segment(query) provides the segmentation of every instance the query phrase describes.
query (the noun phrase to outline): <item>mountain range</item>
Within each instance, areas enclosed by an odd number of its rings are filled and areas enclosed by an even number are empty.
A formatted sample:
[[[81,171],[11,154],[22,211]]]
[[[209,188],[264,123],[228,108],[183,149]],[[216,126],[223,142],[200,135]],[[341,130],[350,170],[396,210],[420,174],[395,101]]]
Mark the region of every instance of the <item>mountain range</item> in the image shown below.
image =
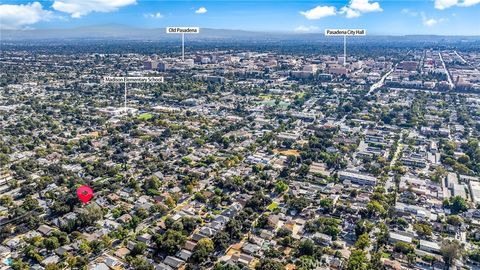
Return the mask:
[[[167,41],[180,40],[180,34],[167,34],[165,28],[139,28],[117,24],[105,24],[65,29],[39,29],[17,30],[0,30],[0,38],[2,41],[23,40],[48,40],[71,39],[100,40],[138,40]],[[216,40],[228,41],[237,40],[275,41],[290,40],[315,41],[343,40],[342,38],[334,37],[325,37],[323,33],[265,32],[260,32],[237,30],[201,28],[199,34],[194,34],[186,35],[187,40],[203,41]],[[368,35],[367,29],[367,37],[349,38],[355,42],[360,41],[390,41],[395,40],[407,42],[410,41],[418,41],[439,42],[448,41],[452,42],[461,41],[480,41],[480,36],[448,36],[426,35],[393,36],[377,35]]]

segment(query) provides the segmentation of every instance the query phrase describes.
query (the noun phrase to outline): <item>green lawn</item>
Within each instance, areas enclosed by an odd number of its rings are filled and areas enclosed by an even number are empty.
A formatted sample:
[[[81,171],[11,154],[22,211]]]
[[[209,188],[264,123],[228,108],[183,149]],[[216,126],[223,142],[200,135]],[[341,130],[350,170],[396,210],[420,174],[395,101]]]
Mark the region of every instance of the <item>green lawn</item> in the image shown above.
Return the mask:
[[[278,204],[277,202],[273,202],[266,208],[271,211],[272,211],[276,209],[277,207],[278,209]]]
[[[153,118],[153,115],[150,113],[144,113],[140,115],[139,114],[138,119],[143,121],[147,121]]]

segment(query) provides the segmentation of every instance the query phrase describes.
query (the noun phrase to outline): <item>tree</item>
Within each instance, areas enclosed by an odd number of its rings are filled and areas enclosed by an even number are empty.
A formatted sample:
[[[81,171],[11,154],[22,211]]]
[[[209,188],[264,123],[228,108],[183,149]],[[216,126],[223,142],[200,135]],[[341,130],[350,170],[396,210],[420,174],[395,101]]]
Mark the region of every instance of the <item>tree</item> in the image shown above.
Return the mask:
[[[11,196],[9,195],[4,195],[0,197],[0,205],[7,207],[11,206],[13,204],[13,200]]]
[[[145,243],[141,242],[139,242],[135,244],[130,254],[132,256],[143,255],[147,247]]]
[[[408,253],[407,256],[407,261],[409,265],[413,265],[415,263],[416,259],[416,254],[412,252],[413,253]]]
[[[372,200],[367,205],[367,211],[370,216],[380,215],[384,215],[386,212],[385,208],[384,208],[380,202]]]
[[[370,245],[370,239],[368,234],[367,233],[363,233],[363,234],[359,236],[359,237],[355,243],[355,247],[358,249],[364,250],[366,248]]]
[[[356,249],[351,253],[347,263],[347,269],[350,270],[367,270],[368,268],[368,263],[367,265],[368,260],[364,251]]]
[[[471,251],[467,254],[470,259],[478,263],[479,261],[480,263],[480,249],[476,248],[476,249]]]
[[[181,221],[183,225],[183,229],[188,235],[190,234],[196,229],[197,225],[197,221],[195,218],[187,217],[182,217]]]
[[[67,264],[70,269],[73,269],[74,267],[77,263],[77,258],[68,252],[63,254],[63,258]]]
[[[84,255],[88,255],[90,254],[92,250],[88,242],[86,241],[82,241],[79,246],[80,252],[80,254]]]
[[[378,225],[379,231],[376,235],[376,249],[378,249],[382,247],[388,243],[389,237],[389,230],[387,225],[383,223],[382,223]]]
[[[262,259],[261,259],[259,263],[256,265],[255,269],[258,270],[284,270],[284,265],[280,262],[272,259],[266,258]]]
[[[430,179],[435,182],[439,183],[444,177],[446,173],[446,172],[444,168],[439,166],[440,167],[437,167],[431,176]]]
[[[469,163],[470,161],[470,159],[468,155],[460,155],[462,156],[458,157],[457,161],[460,163],[465,165]]]
[[[59,246],[60,248],[60,244],[57,238],[55,237],[50,237],[45,239],[44,240],[45,249],[46,247],[49,250],[53,250],[58,248]]]
[[[281,258],[283,255],[283,253],[277,249],[275,248],[268,248],[268,249],[264,251],[264,256],[267,258]]]
[[[77,223],[82,227],[90,226],[94,224],[97,220],[99,220],[103,218],[103,212],[101,208],[96,204],[89,204],[84,208],[82,212],[80,212],[77,219]]]
[[[31,211],[39,208],[38,200],[32,198],[32,196],[28,195],[25,199],[22,205],[22,207],[28,211]]]
[[[310,200],[307,199],[307,198],[299,196],[300,197],[294,196],[289,199],[288,204],[290,208],[290,209],[300,212],[305,208],[310,205]]]
[[[285,192],[288,188],[288,184],[284,183],[286,182],[279,180],[281,181],[277,181],[275,185],[275,190],[277,193],[281,193]]]
[[[415,249],[412,245],[407,243],[401,242],[396,242],[394,246],[394,251],[402,253],[406,255],[406,254],[413,253]]]
[[[295,265],[296,265],[298,270],[308,270],[315,269],[317,265],[317,262],[315,258],[311,256],[302,256],[295,261]]]
[[[268,227],[269,226],[268,217],[267,215],[263,214],[257,219],[256,226],[254,227],[264,229]]]
[[[468,210],[468,207],[466,203],[465,199],[459,196],[454,196],[456,197],[451,198],[451,202],[450,206],[451,212],[455,214],[464,212]]]
[[[14,270],[29,270],[30,268],[30,264],[27,263],[22,261],[21,259],[14,259],[11,266]]]
[[[300,242],[297,249],[298,256],[302,256],[304,255],[308,256],[311,256],[315,254],[316,247],[312,240],[308,239],[307,239]]]
[[[329,212],[332,211],[333,207],[333,200],[329,198],[325,198],[325,199],[320,200],[320,206]]]
[[[49,263],[51,264],[47,264],[45,267],[45,270],[60,270],[60,268],[57,264],[53,263]]]
[[[299,175],[302,176],[306,176],[308,174],[309,170],[309,166],[304,164],[302,164],[299,169],[298,172]]]
[[[241,269],[238,265],[229,263],[220,263],[220,262],[216,264],[215,263],[214,270],[239,270]]]
[[[215,248],[221,250],[225,250],[228,248],[229,244],[229,240],[230,240],[229,236],[226,232],[222,231],[220,231],[214,236],[213,240]]]
[[[462,218],[460,216],[456,215],[450,215],[449,217],[448,215],[446,222],[451,225],[456,226],[460,226],[464,222]]]
[[[423,261],[431,263],[432,267],[435,261],[436,261],[436,257],[432,255],[427,254],[423,256],[422,255],[422,259]]]
[[[380,251],[375,252],[372,256],[368,266],[368,269],[377,269],[375,270],[383,269],[383,264],[381,260],[382,256],[382,250],[378,250]]]
[[[423,237],[427,236],[431,236],[432,234],[432,228],[430,225],[423,223],[417,223],[413,225],[414,230],[418,233],[419,236]]]
[[[241,235],[241,233],[242,225],[240,221],[236,219],[232,219],[228,221],[226,225],[225,232],[229,234],[231,240],[232,239],[240,239]]]
[[[162,251],[170,255],[171,255],[175,254],[179,249],[180,251],[180,247],[184,245],[186,238],[181,232],[168,229],[163,235],[157,234],[155,238],[155,241],[157,245],[158,251]]]
[[[203,238],[198,241],[198,242],[194,249],[192,254],[191,259],[194,262],[203,262],[208,259],[210,255],[214,250],[214,245],[213,241],[209,238]]]
[[[134,257],[130,257],[130,265],[136,270],[152,270],[154,269],[153,265],[149,263],[146,259],[140,256],[136,256]]]
[[[374,225],[374,224],[365,219],[361,219],[356,222],[354,230],[357,237],[357,239],[361,235],[365,233],[368,233],[373,229]]]
[[[443,240],[441,247],[440,252],[445,263],[449,266],[453,265],[454,261],[459,258],[460,258],[461,254],[461,248],[460,243],[456,240],[445,240],[444,242]]]

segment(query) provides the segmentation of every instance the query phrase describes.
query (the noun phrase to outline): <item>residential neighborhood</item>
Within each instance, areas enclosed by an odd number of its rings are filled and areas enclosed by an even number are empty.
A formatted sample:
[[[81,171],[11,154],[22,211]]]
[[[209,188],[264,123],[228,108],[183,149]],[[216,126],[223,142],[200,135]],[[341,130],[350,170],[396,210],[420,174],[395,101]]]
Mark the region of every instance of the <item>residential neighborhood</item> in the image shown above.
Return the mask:
[[[392,47],[385,51],[360,46],[345,59],[343,54],[286,47],[247,45],[243,48],[221,49],[212,44],[197,44],[182,61],[175,49],[165,50],[137,43],[119,42],[113,47],[86,42],[62,47],[37,44],[4,46],[0,52],[0,269],[93,269],[97,270],[138,269],[174,270],[179,269],[256,270],[332,269],[480,269],[480,52],[462,47],[419,46]],[[104,83],[106,77],[164,77],[164,83]],[[93,189],[93,196],[86,204],[78,199],[76,190],[84,185]]]

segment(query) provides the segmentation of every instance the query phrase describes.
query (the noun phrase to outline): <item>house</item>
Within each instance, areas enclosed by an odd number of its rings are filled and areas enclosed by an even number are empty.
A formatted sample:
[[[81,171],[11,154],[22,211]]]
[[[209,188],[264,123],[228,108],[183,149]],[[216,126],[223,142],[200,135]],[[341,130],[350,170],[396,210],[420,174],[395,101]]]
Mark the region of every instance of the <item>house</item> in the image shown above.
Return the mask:
[[[257,255],[258,256],[260,255],[259,252],[261,249],[261,247],[255,244],[247,243],[243,245],[241,249],[242,249],[242,251],[248,254],[253,256]]]
[[[67,245],[60,247],[55,250],[55,253],[60,256],[63,256],[64,254],[69,252],[73,250],[73,248],[71,246]]]
[[[89,268],[89,269],[94,270],[110,270],[110,268],[104,263],[97,263],[99,264],[95,264],[90,267]]]
[[[204,227],[200,229],[199,233],[207,236],[210,237],[216,234],[217,231],[216,230],[209,227]]]
[[[152,235],[146,233],[138,236],[137,235],[137,240],[148,245],[151,241],[152,237]]]
[[[120,248],[113,254],[117,257],[122,259],[126,257],[125,256],[129,254],[130,252],[131,251],[127,248],[123,247],[121,248]]]
[[[196,242],[197,242],[202,239],[204,238],[208,238],[209,237],[200,233],[194,233],[191,237],[192,240]]]
[[[385,269],[390,270],[400,270],[402,269],[401,264],[399,261],[391,260],[384,258],[382,258],[381,261],[382,261],[385,268]]]
[[[125,214],[121,216],[117,219],[117,222],[124,224],[129,222],[132,218],[131,215],[127,214]]]
[[[398,242],[402,242],[404,243],[411,244],[412,242],[412,237],[407,236],[399,233],[394,232],[390,232],[389,235],[389,239],[390,243],[394,244]]]
[[[119,226],[120,228],[120,224],[112,220],[105,220],[103,224],[104,227],[108,229],[114,230],[118,228]]]
[[[55,264],[59,262],[60,261],[60,257],[56,255],[51,255],[53,256],[50,256],[44,259],[41,263],[42,265]]]
[[[274,233],[268,230],[263,229],[262,231],[261,229],[260,236],[261,238],[266,239],[268,240],[273,239],[274,235]]]
[[[419,242],[419,246],[420,250],[427,251],[425,252],[437,253],[437,255],[440,251],[440,246],[438,243],[424,240],[420,240]]]
[[[340,259],[330,255],[322,255],[322,256],[321,260],[325,262],[325,264],[329,266],[330,268],[328,269],[342,269],[342,267],[343,261]]]
[[[52,232],[54,229],[51,227],[47,225],[42,225],[36,230],[39,232],[43,235],[45,236],[49,236]]]
[[[255,235],[251,235],[249,238],[249,242],[255,244],[259,246],[262,246],[265,241],[264,239],[260,237]]]
[[[280,219],[279,215],[278,215],[273,214],[268,216],[268,225],[273,228],[275,229],[278,226]]]
[[[121,262],[115,258],[111,257],[112,256],[107,256],[104,261],[105,264],[112,269],[116,268],[114,267],[119,267],[121,264]]]
[[[249,265],[253,262],[255,258],[252,256],[245,254],[241,253],[237,253],[232,255],[231,260],[232,262],[239,263],[245,265]]]
[[[171,256],[167,256],[164,261],[165,264],[172,267],[173,269],[177,269],[183,265],[186,262],[178,258]]]
[[[196,245],[196,243],[188,240],[189,241],[186,241],[184,246],[183,248],[189,251],[193,251]]]
[[[0,245],[0,257],[4,258],[8,258],[10,256],[11,252],[10,248],[9,248],[5,246]]]
[[[191,257],[192,253],[193,252],[183,249],[178,252],[177,251],[176,257],[181,259],[185,261],[186,261]]]
[[[363,186],[367,185],[370,186],[375,186],[376,182],[377,181],[375,177],[359,173],[360,172],[354,171],[344,170],[346,171],[343,171],[339,172],[339,177],[341,181],[344,181],[344,184],[349,182],[352,183]]]
[[[159,263],[159,264],[154,265],[154,269],[157,270],[173,270],[172,267],[169,266],[163,263]]]
[[[333,243],[332,238],[331,236],[321,233],[317,232],[316,233],[312,235],[313,240],[317,243],[322,245],[329,246]]]
[[[5,242],[4,243],[6,246],[12,249],[17,249],[23,247],[25,244],[25,242],[17,236],[17,237],[12,238],[8,240]]]

